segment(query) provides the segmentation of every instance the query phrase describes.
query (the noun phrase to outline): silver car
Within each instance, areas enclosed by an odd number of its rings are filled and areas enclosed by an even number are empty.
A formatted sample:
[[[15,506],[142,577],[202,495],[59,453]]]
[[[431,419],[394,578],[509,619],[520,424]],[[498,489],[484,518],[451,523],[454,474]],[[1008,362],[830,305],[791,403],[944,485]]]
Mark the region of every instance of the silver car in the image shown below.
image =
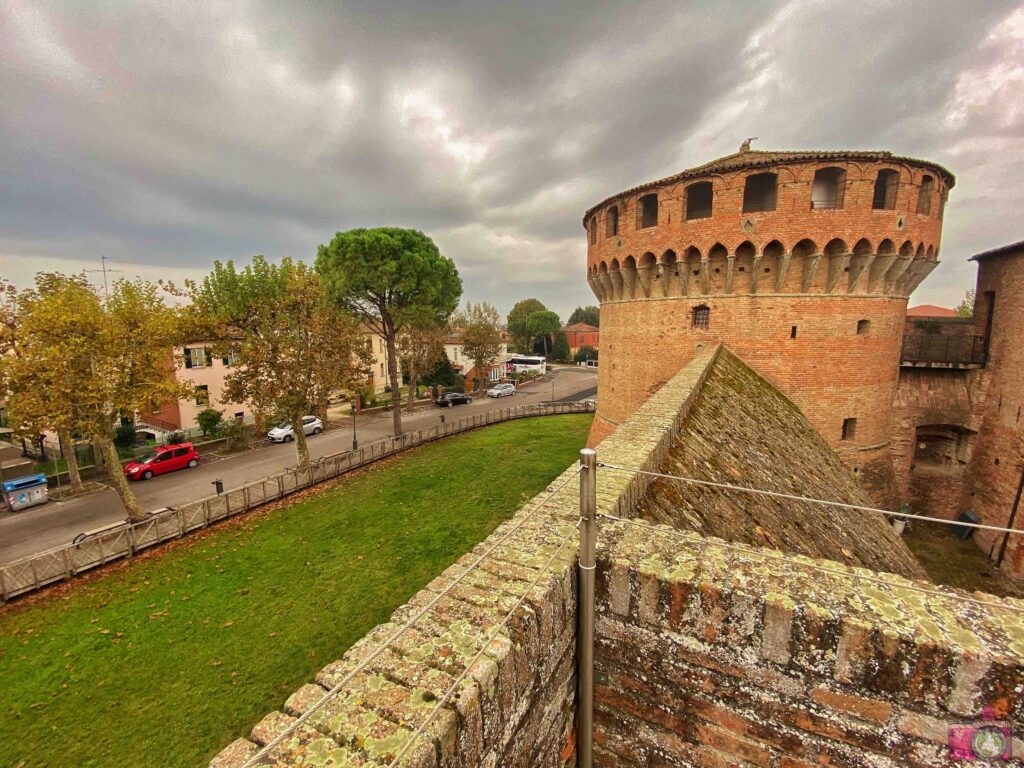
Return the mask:
[[[291,423],[281,423],[270,430],[267,435],[270,441],[278,443],[283,442],[289,442],[295,440],[295,434]],[[302,418],[303,432],[307,436],[320,434],[324,429],[323,422],[315,416],[305,416]]]
[[[486,392],[487,396],[495,398],[506,396],[514,396],[516,393],[515,385],[511,383],[500,383],[490,388]]]

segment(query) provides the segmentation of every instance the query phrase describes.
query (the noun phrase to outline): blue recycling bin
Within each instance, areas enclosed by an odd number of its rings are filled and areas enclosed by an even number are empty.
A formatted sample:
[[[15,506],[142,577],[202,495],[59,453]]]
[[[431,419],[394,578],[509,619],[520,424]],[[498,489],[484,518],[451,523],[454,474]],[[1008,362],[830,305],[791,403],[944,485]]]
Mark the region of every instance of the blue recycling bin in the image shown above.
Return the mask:
[[[45,473],[27,476],[4,482],[3,487],[4,501],[8,509],[15,511],[36,505],[46,503],[48,499],[48,485]]]

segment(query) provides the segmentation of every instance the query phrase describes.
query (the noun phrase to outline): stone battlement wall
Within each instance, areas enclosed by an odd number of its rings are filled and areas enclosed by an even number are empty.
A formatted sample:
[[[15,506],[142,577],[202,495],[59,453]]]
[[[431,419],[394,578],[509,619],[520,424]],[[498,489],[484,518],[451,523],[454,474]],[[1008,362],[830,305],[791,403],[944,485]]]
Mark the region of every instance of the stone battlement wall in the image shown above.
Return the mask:
[[[1024,610],[1024,601],[978,595],[974,598],[1006,605],[1006,609],[969,603],[963,593],[833,563],[731,544],[663,527],[641,529],[631,524],[615,523],[602,527],[598,548],[598,608],[596,666],[597,763],[602,766],[727,765],[808,768],[815,766],[948,766],[948,728],[980,721],[985,708],[1020,732],[1024,722],[1020,692],[1024,686],[1024,615],[1007,609]],[[1014,755],[1024,755],[1024,742],[1014,741]]]
[[[1020,688],[1024,687],[1024,625],[1019,616],[964,602],[966,595],[937,588],[937,597],[909,590],[913,582],[863,569],[731,544],[640,521],[636,513],[652,485],[650,476],[600,469],[597,488],[599,513],[629,522],[599,521],[596,743],[599,766],[726,765],[808,768],[811,764],[841,766],[936,766],[946,725],[975,717],[985,705],[1021,726]],[[374,653],[374,659],[275,749],[264,765],[309,767],[387,766],[464,672],[465,679],[401,764],[418,768],[569,768],[575,765],[577,470],[573,467],[354,646],[212,761],[212,768],[238,768]],[[710,344],[634,413],[600,448],[600,461],[652,471],[661,468],[722,352]],[[882,581],[854,580],[857,574]]]
[[[211,762],[211,768],[238,768],[290,724],[457,578],[466,578],[409,629],[270,755],[269,766],[386,766],[460,674],[469,666],[468,676],[457,696],[403,765],[422,768],[494,766],[532,768],[575,764],[573,728],[576,687],[576,594],[575,567],[578,545],[579,488],[574,465],[542,493],[394,613],[389,623],[380,625],[286,700],[282,710],[266,716],[246,738],[235,740]],[[655,471],[668,453],[674,434],[717,354],[717,347],[708,347],[658,395],[645,405],[602,451],[607,459]],[[621,516],[631,516],[650,483],[646,476],[602,473],[598,490],[602,509]],[[523,595],[527,598],[505,630],[489,643],[487,638]],[[485,553],[494,550],[466,577],[466,571]],[[555,557],[537,586],[531,586],[551,558]],[[473,665],[472,660],[485,645],[485,655]]]

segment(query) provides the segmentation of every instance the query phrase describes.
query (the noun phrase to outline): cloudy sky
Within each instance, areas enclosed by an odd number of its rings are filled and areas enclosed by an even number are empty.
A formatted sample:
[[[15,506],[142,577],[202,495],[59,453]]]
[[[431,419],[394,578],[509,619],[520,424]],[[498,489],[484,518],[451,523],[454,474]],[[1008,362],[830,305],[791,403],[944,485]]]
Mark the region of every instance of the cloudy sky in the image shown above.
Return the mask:
[[[325,2],[5,0],[0,10],[0,274],[24,286],[36,271],[96,269],[104,253],[125,276],[200,278],[215,259],[244,260],[256,253],[307,259],[338,230],[383,225],[409,226],[426,231],[458,265],[469,300],[490,300],[505,314],[516,299],[535,295],[564,316],[577,304],[594,303],[584,278],[583,210],[615,191],[733,152],[747,135],[762,149],[850,148],[887,149],[940,162],[959,177],[947,208],[941,264],[911,301],[953,305],[975,279],[968,255],[1024,237],[1024,3],[954,0],[609,3],[506,0]]]

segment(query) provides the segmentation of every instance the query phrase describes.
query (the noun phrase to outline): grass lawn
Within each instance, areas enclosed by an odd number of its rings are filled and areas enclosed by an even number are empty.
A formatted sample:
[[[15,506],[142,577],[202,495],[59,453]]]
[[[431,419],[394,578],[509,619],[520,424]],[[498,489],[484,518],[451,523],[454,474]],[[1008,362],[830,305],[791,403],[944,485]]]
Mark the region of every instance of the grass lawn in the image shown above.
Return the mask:
[[[0,766],[202,766],[227,743],[242,735],[266,713],[281,706],[285,698],[446,567],[481,540],[577,458],[592,421],[588,414],[519,420],[436,442],[341,482],[335,488],[286,508],[253,516],[107,574],[33,603],[10,605],[0,616]]]

